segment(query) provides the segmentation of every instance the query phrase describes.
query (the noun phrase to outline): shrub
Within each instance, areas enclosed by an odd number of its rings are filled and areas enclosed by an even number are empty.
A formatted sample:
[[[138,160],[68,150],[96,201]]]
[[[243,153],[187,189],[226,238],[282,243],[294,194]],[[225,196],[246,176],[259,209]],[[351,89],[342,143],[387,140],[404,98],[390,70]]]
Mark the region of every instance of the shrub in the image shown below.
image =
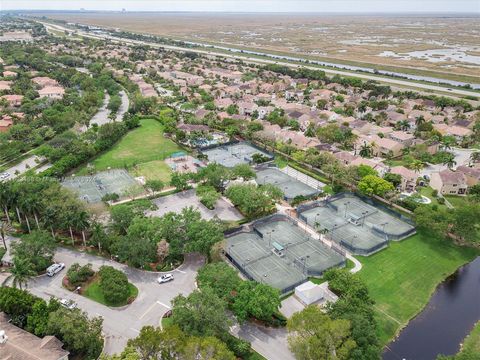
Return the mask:
[[[94,275],[91,264],[87,264],[81,267],[78,263],[74,263],[69,269],[67,273],[67,277],[70,284],[75,287],[79,286],[85,282],[91,277]]]
[[[116,269],[110,266],[101,266],[99,273],[100,279],[99,286],[103,293],[105,300],[112,304],[116,304],[126,302],[129,295],[129,285],[128,280],[126,276],[123,272]]]
[[[432,192],[432,196],[434,197],[438,197],[438,190],[436,189],[435,188]]]
[[[437,200],[439,204],[443,204],[441,205],[445,204],[445,198],[441,197],[440,196]]]
[[[220,195],[215,189],[213,186],[204,185],[202,186],[198,186],[196,190],[196,193],[199,198],[201,203],[206,207],[211,210],[214,209],[215,205],[217,201],[220,197]]]

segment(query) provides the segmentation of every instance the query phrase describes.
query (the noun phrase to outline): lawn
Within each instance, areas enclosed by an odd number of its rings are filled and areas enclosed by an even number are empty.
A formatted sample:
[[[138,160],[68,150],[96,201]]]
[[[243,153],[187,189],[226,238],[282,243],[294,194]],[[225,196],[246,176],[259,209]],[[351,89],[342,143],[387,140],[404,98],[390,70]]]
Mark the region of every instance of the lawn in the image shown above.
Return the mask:
[[[144,176],[148,180],[160,180],[166,184],[170,182],[172,170],[164,161],[160,160],[151,161],[136,165],[131,171],[134,176]]]
[[[376,315],[379,325],[379,334],[382,345],[386,345],[408,321],[421,311],[428,302],[437,285],[460,266],[472,260],[478,255],[478,251],[468,248],[461,248],[452,244],[447,240],[433,238],[425,234],[416,234],[408,239],[398,242],[392,242],[389,248],[369,257],[360,258],[364,268],[358,273],[366,283],[372,296],[376,303]]]
[[[458,360],[475,359],[472,357],[468,357],[476,354],[480,354],[480,321],[476,323],[476,324],[469,335],[464,339],[463,345],[461,350],[457,356]]]
[[[108,168],[128,168],[137,167],[134,171],[135,175],[142,175],[149,179],[158,179],[168,181],[171,172],[169,167],[162,161],[173,153],[181,150],[176,143],[171,140],[164,137],[162,124],[156,120],[152,119],[145,119],[140,122],[141,126],[131,131],[127,134],[115,145],[108,151],[96,158],[92,163],[96,171],[106,170]]]
[[[84,291],[82,295],[90,299],[107,306],[118,307],[122,306],[127,305],[127,303],[113,304],[107,302],[99,285],[99,280],[97,277],[95,280],[88,284]],[[128,298],[136,298],[138,294],[138,290],[133,284],[129,283],[129,294]]]

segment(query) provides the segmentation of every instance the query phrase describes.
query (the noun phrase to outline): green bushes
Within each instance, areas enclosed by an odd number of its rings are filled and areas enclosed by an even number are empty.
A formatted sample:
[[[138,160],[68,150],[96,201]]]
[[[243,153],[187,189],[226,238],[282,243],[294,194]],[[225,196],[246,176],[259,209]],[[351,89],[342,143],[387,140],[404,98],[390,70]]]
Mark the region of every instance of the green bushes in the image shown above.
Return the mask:
[[[380,359],[381,349],[377,333],[377,324],[374,315],[374,302],[370,296],[366,284],[356,275],[352,274],[345,270],[335,269],[331,269],[326,272],[324,277],[329,283],[329,288],[339,296],[339,300],[328,307],[327,314],[334,320],[342,319],[350,321],[351,327],[351,336],[357,346],[350,354],[349,359],[355,360],[372,359]]]
[[[201,185],[196,188],[196,193],[199,198],[201,203],[206,207],[211,210],[213,210],[217,201],[220,197],[220,195],[215,189],[213,186],[203,185]]]
[[[74,263],[69,269],[67,273],[68,283],[74,287],[80,286],[84,283],[94,275],[91,264],[88,264],[81,267],[78,263]]]
[[[102,329],[102,318],[96,318],[89,319],[86,313],[78,309],[71,310],[62,308],[58,302],[54,299],[47,302],[31,294],[26,291],[8,287],[0,287],[0,311],[5,313],[12,318],[12,323],[38,336],[53,335],[63,342],[66,349],[71,353],[70,355],[75,358],[92,359],[97,359],[102,349],[103,341],[101,333]]]
[[[231,200],[234,205],[238,207],[243,214],[250,219],[252,219],[266,215],[270,213],[274,210],[276,201],[282,198],[283,194],[281,190],[274,186],[269,184],[258,186],[251,184],[242,184],[230,186],[226,192],[226,196]]]
[[[117,304],[126,302],[129,296],[129,283],[126,275],[122,272],[110,266],[103,266],[100,268],[99,275],[100,279],[99,284],[100,288],[102,291],[106,301],[112,304]]]

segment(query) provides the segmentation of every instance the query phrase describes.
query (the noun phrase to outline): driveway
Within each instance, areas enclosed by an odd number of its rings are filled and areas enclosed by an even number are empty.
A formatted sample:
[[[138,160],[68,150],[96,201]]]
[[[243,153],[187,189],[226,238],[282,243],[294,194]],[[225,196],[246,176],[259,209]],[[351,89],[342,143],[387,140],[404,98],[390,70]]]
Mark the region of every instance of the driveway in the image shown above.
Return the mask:
[[[37,166],[42,160],[41,158],[35,155],[33,155],[23,160],[19,163],[5,170],[5,172],[11,173],[10,174],[10,176],[6,179],[13,179],[19,176],[24,173],[28,170]],[[18,170],[18,174],[14,174],[17,172]]]
[[[295,358],[288,347],[287,336],[287,330],[284,328],[269,328],[259,325],[247,322],[241,325],[235,325],[231,330],[232,334],[245,340],[250,342],[254,350],[269,360],[294,360]]]
[[[448,151],[454,154],[455,158],[456,165],[453,167],[455,168],[462,165],[468,165],[470,161],[470,157],[472,153],[479,151],[474,149],[468,149],[454,148]],[[448,166],[441,164],[428,164],[425,168],[420,171],[420,176],[428,175],[430,178],[432,173],[435,173],[446,169]]]
[[[156,281],[158,274],[131,268],[125,265],[99,257],[64,248],[58,248],[55,258],[56,262],[64,262],[67,268],[52,278],[41,276],[32,280],[28,285],[28,290],[34,294],[46,300],[53,296],[60,298],[70,299],[76,302],[79,308],[88,313],[90,317],[100,316],[104,319],[103,330],[106,339],[105,350],[107,354],[120,353],[124,348],[128,340],[137,336],[143,326],[150,325],[159,326],[162,317],[171,307],[171,300],[179,294],[189,294],[196,288],[195,281],[197,270],[203,265],[203,258],[198,255],[187,255],[183,266],[171,272],[176,276],[174,281],[160,285]],[[130,282],[138,288],[139,292],[137,299],[131,304],[122,308],[111,308],[97,303],[85,297],[62,288],[62,280],[70,266],[75,262],[84,265],[90,262],[95,270],[104,265],[109,265],[125,272]]]

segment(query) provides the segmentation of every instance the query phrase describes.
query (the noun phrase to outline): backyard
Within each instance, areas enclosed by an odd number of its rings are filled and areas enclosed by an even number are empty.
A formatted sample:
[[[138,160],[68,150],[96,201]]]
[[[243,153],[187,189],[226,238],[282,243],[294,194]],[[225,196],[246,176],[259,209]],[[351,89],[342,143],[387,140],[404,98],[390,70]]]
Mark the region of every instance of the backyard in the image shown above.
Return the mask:
[[[161,180],[165,182],[169,181],[171,172],[170,168],[165,164],[163,160],[172,154],[181,150],[173,141],[164,137],[163,132],[163,125],[155,119],[145,119],[140,122],[141,126],[131,131],[127,135],[108,151],[102,154],[90,163],[96,171],[106,170],[108,168],[127,168],[135,176],[144,176],[148,180]]]
[[[421,311],[428,302],[437,285],[460,266],[472,260],[479,254],[478,250],[458,247],[447,240],[434,238],[424,234],[420,233],[400,242],[392,242],[389,248],[369,257],[359,258],[363,265],[359,275],[366,283],[375,302],[376,313],[379,326],[379,332],[380,340],[383,345],[387,344],[408,321]]]

